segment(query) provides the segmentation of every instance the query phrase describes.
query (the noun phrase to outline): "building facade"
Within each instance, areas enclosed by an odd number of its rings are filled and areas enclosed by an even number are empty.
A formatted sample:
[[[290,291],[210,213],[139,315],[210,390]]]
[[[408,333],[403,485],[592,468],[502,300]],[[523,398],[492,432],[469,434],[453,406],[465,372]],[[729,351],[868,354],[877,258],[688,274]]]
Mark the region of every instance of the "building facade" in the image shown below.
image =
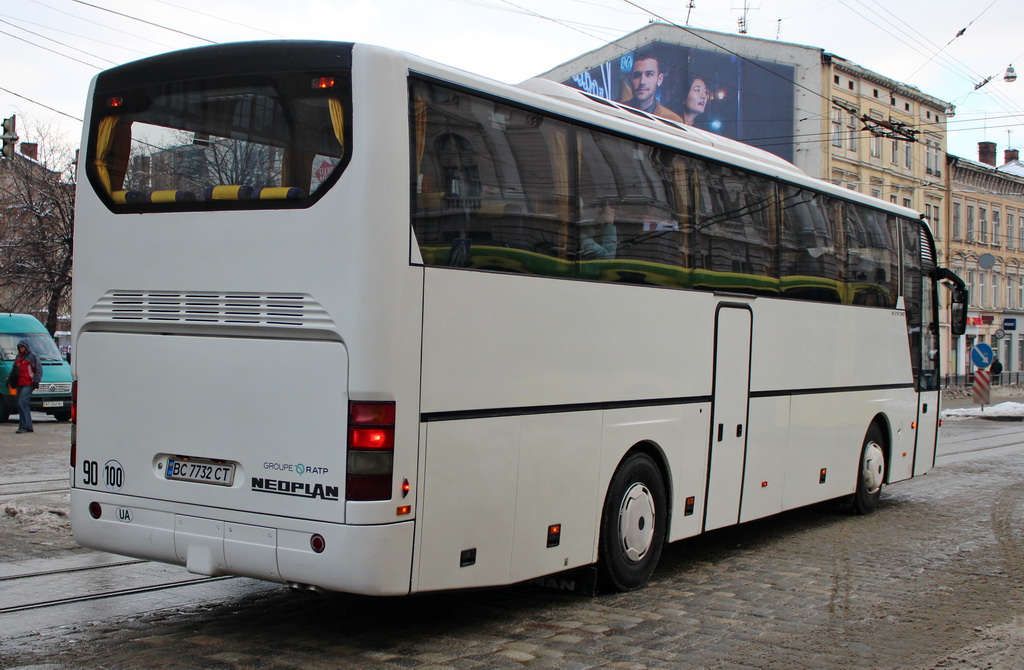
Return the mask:
[[[1000,358],[1005,372],[1024,372],[1024,168],[1017,150],[1005,150],[1001,166],[997,164],[995,142],[980,142],[978,161],[952,156],[948,157],[950,211],[948,237],[949,267],[964,279],[970,291],[969,329],[952,350],[948,369],[959,375],[971,372],[970,353],[975,344],[988,343]]]

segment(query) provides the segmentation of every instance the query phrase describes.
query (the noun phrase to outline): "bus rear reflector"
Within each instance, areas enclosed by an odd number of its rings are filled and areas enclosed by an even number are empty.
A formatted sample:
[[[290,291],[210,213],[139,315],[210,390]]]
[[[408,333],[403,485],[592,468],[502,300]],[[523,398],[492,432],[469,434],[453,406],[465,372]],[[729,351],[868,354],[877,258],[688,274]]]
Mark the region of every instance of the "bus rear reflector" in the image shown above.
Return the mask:
[[[76,465],[77,429],[77,408],[78,380],[73,380],[71,389],[72,395],[70,440],[71,448],[70,458],[71,462],[70,464],[73,469]]]
[[[346,500],[361,501],[388,500],[392,498],[393,461],[395,420],[395,402],[362,402],[350,401],[347,455]]]

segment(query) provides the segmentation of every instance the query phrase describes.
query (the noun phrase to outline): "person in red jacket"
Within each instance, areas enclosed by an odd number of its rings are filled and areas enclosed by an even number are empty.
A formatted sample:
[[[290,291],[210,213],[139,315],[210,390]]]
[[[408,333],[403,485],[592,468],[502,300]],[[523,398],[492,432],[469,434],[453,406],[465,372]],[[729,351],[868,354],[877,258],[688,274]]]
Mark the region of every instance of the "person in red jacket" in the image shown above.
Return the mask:
[[[18,410],[19,414],[19,427],[16,433],[34,432],[30,410],[30,398],[34,389],[38,388],[42,375],[42,368],[38,356],[30,350],[28,340],[23,340],[18,343],[18,354],[13,364],[14,369],[18,371],[16,381]]]

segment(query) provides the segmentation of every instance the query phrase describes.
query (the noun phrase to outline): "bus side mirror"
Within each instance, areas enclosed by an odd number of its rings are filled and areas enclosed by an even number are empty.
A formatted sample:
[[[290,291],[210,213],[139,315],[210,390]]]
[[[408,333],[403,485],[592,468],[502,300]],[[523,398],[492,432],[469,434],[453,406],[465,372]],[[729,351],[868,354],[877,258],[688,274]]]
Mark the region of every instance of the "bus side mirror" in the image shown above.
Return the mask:
[[[950,322],[951,332],[953,336],[958,336],[963,335],[966,331],[968,296],[968,290],[965,288],[954,288],[952,291],[952,297],[950,305]]]

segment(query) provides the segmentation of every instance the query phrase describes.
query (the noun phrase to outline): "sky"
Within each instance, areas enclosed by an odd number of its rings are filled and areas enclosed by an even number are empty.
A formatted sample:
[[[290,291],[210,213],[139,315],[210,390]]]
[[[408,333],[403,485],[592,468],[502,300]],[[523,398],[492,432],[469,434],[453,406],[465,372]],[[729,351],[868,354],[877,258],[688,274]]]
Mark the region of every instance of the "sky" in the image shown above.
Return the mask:
[[[897,4],[888,0],[1,0],[0,13],[0,118],[17,114],[20,141],[62,141],[77,147],[89,80],[102,69],[159,53],[217,42],[289,38],[364,42],[395,48],[508,83],[518,83],[656,21],[737,34],[743,18],[748,36],[818,47],[957,106],[956,116],[949,120],[948,152],[977,161],[977,142],[994,141],[1001,160],[1003,149],[1024,146],[1024,40],[1019,39],[1024,23],[1024,3],[1020,0],[903,0]],[[1004,81],[1004,72],[1012,63],[1021,76],[1015,84]]]

